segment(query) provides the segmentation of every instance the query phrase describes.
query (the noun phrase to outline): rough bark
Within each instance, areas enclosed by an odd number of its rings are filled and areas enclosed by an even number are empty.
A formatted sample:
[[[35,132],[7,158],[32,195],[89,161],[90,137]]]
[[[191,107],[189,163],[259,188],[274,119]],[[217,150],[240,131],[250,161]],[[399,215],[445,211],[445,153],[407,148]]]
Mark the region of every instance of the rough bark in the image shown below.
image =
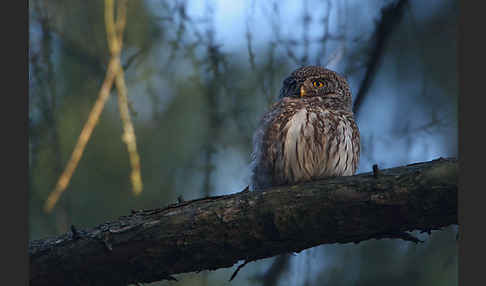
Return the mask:
[[[76,230],[54,238],[31,241],[29,245],[31,285],[124,285],[136,282],[149,282],[172,278],[173,274],[230,267],[240,260],[252,261],[285,253],[296,252],[322,244],[358,242],[374,238],[407,238],[405,231],[420,230],[427,231],[457,223],[457,160],[441,158],[437,160],[346,177],[339,177],[291,186],[283,186],[254,192],[244,191],[229,195],[205,198],[175,204],[159,209],[135,211],[131,214],[88,230]]]

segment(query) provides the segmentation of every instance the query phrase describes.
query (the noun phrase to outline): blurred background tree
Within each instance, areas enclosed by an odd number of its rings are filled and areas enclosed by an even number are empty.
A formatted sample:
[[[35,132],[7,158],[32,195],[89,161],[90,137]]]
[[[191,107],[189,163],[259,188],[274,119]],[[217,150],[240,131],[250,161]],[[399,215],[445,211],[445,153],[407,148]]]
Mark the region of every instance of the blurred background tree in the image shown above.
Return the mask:
[[[330,67],[348,77],[357,105],[357,120],[362,136],[362,154],[358,172],[369,172],[373,163],[385,168],[443,157],[457,156],[457,102],[458,90],[456,66],[457,4],[454,0],[432,1],[339,0],[317,1],[182,1],[129,1],[122,56],[131,112],[142,166],[143,193],[135,197],[131,191],[129,158],[122,139],[122,128],[115,96],[110,97],[67,190],[51,214],[44,213],[43,205],[68,160],[101,86],[109,57],[103,14],[103,1],[30,0],[29,5],[29,219],[30,240],[67,232],[71,224],[81,228],[90,227],[129,213],[131,209],[154,208],[175,202],[180,195],[187,200],[206,196],[232,193],[243,190],[248,184],[252,134],[263,112],[276,99],[283,77],[300,65],[317,64]],[[245,267],[231,283],[237,285],[457,285],[457,226],[430,234],[415,234],[426,242],[417,245],[397,240],[374,240],[358,244],[324,245],[293,255],[284,255],[251,263]],[[150,285],[224,285],[235,267],[216,271],[178,275],[179,282],[158,282]]]

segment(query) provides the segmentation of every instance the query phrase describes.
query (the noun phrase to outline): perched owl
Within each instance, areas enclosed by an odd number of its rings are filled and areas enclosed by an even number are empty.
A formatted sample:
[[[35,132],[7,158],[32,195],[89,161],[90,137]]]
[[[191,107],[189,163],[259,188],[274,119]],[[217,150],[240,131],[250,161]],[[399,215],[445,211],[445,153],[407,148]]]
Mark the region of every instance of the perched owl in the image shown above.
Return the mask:
[[[334,71],[316,66],[305,66],[294,71],[283,82],[279,97],[279,101],[272,105],[269,111],[263,117],[253,139],[254,147],[252,155],[252,189],[261,189],[273,186],[291,184],[333,176],[346,176],[353,175],[356,171],[358,164],[360,152],[360,137],[358,128],[354,120],[352,109],[352,99],[350,89],[345,79]]]

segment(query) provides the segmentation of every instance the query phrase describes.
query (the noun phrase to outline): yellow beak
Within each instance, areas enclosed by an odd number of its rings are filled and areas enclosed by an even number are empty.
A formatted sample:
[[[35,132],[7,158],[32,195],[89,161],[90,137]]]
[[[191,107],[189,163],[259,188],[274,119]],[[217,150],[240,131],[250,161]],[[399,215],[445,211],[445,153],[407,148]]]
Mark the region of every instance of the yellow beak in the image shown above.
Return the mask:
[[[305,86],[301,85],[300,90],[300,96],[301,98],[305,96],[305,92],[304,87]]]

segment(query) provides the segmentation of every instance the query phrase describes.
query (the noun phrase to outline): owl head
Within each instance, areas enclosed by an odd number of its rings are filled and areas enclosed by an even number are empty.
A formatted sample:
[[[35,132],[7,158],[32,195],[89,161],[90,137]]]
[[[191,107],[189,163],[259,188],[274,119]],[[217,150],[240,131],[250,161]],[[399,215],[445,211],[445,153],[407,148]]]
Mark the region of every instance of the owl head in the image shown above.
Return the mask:
[[[295,70],[283,81],[283,85],[280,92],[279,98],[288,97],[302,99],[316,97],[320,97],[323,101],[332,105],[333,107],[350,111],[352,106],[352,100],[349,86],[345,78],[333,71],[319,66],[305,66]]]

